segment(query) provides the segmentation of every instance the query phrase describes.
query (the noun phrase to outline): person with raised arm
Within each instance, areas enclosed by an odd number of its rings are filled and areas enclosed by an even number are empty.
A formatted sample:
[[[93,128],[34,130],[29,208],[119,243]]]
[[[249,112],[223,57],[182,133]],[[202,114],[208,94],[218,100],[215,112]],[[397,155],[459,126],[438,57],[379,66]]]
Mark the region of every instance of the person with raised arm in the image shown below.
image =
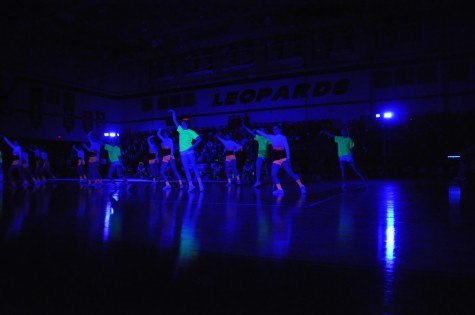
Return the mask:
[[[152,134],[147,137],[148,149],[148,176],[152,178],[152,183],[157,183],[159,180],[158,163],[159,165],[159,149],[154,135]]]
[[[28,150],[26,146],[22,148],[22,152],[21,161],[22,169],[24,176],[24,187],[28,186],[28,177],[32,180],[34,184],[37,184],[38,182],[36,178],[32,173],[30,167]]]
[[[257,187],[261,186],[261,171],[264,164],[269,158],[269,151],[268,149],[271,144],[270,140],[258,134],[254,131],[248,128],[244,123],[244,118],[243,121],[242,127],[249,133],[253,136],[253,139],[257,142],[258,146],[258,151],[256,160],[255,165],[255,173],[256,181],[253,187],[257,188]],[[259,129],[264,132],[264,129]]]
[[[89,142],[89,146],[85,144],[82,145],[88,152],[88,182],[90,185],[95,184],[99,185],[102,184],[102,178],[99,171],[99,162],[101,150],[101,142],[97,134],[90,130],[87,135]]]
[[[325,130],[321,130],[320,133],[328,136],[334,139],[334,141],[337,145],[338,151],[339,162],[341,173],[342,187],[342,191],[347,189],[346,179],[345,164],[349,164],[361,180],[366,184],[366,180],[362,173],[359,171],[354,161],[353,154],[354,143],[348,132],[347,128],[341,128],[341,136],[337,136]]]
[[[56,178],[52,171],[51,170],[51,164],[49,158],[48,152],[46,150],[46,146],[42,146],[41,149],[41,158],[43,162],[43,172],[44,176],[45,174],[49,176],[51,180]]]
[[[231,169],[236,179],[236,184],[239,185],[241,184],[241,180],[239,172],[237,168],[236,161],[236,156],[235,152],[241,150],[242,146],[230,139],[230,137],[228,134],[224,135],[224,138],[220,137],[218,133],[214,136],[223,144],[224,148],[225,160],[224,164],[226,177],[227,177],[227,181],[226,186],[229,187],[232,185]]]
[[[255,130],[258,134],[270,140],[272,148],[271,155],[272,162],[271,173],[272,178],[276,188],[273,192],[273,194],[278,196],[284,194],[284,191],[281,185],[280,181],[278,177],[278,173],[281,167],[284,167],[284,169],[295,181],[299,186],[301,193],[304,194],[306,193],[306,187],[302,183],[299,176],[292,171],[290,160],[290,149],[288,144],[287,137],[282,134],[282,128],[281,124],[276,124],[273,128],[274,135],[271,135],[259,130]]]
[[[124,172],[124,167],[122,163],[122,153],[121,149],[119,145],[119,141],[117,137],[111,138],[109,142],[104,145],[104,150],[108,151],[108,156],[110,163],[108,173],[108,177],[112,184],[116,185],[115,178],[114,180],[114,175],[117,175],[118,178],[122,178],[126,182],[126,178]]]
[[[75,150],[77,157],[77,170],[80,181],[81,182],[87,182],[87,178],[84,170],[85,164],[85,151],[80,148],[76,147],[76,145],[73,145],[73,149]]]
[[[160,171],[160,175],[163,179],[165,183],[163,190],[170,190],[171,186],[166,173],[168,166],[170,166],[173,173],[179,184],[179,188],[182,189],[184,188],[182,180],[180,175],[176,167],[175,159],[174,154],[175,152],[173,140],[170,136],[170,132],[167,130],[162,131],[159,128],[157,135],[161,142],[160,148],[162,157]]]
[[[193,184],[190,167],[194,173],[199,186],[199,191],[204,191],[204,187],[202,182],[201,175],[198,168],[194,151],[194,148],[200,144],[202,140],[200,136],[193,130],[189,128],[189,121],[183,120],[179,123],[176,116],[176,112],[173,110],[169,110],[172,116],[173,121],[177,129],[179,136],[179,148],[181,160],[184,168],[188,183],[188,191],[192,191],[196,188]]]
[[[21,163],[22,152],[22,148],[17,139],[13,143],[5,136],[3,136],[4,141],[11,147],[12,151],[12,162],[9,168],[8,172],[8,176],[13,186],[16,186],[15,180],[12,174],[16,171],[18,173],[18,177],[25,183],[26,179],[24,175]]]

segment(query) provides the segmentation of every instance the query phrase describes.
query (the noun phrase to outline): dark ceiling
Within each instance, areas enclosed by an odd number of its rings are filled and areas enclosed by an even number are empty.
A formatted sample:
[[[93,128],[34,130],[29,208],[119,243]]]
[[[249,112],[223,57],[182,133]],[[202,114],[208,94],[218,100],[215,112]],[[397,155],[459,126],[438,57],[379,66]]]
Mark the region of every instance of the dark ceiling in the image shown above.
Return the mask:
[[[267,0],[261,1],[243,0],[237,1],[215,0],[181,0],[155,1],[145,0],[123,1],[119,0],[53,1],[34,1],[16,0],[2,5],[1,33],[3,42],[7,48],[3,53],[14,59],[23,58],[32,54],[44,54],[50,57],[73,54],[79,58],[94,55],[106,54],[108,58],[124,57],[150,52],[165,54],[189,47],[191,42],[204,41],[245,32],[250,32],[259,27],[295,22],[296,14],[303,15],[305,6],[314,7],[312,1],[303,0],[283,1]]]
[[[364,16],[369,12],[387,11],[398,11],[402,14],[414,14],[434,12],[441,2],[425,2],[431,4],[414,11],[416,5],[425,1],[381,1],[371,0],[361,1],[339,0],[244,0],[237,1],[219,0],[136,0],[132,1],[116,0],[57,0],[49,1],[15,0],[1,5],[0,38],[2,48],[0,66],[4,69],[32,69],[41,64],[56,62],[60,64],[67,59],[73,59],[76,64],[93,64],[99,62],[111,62],[121,60],[146,60],[151,58],[175,54],[205,46],[218,45],[223,41],[241,40],[247,36],[253,36],[281,28],[289,28],[304,29],[309,22],[320,19],[332,19],[343,15]]]

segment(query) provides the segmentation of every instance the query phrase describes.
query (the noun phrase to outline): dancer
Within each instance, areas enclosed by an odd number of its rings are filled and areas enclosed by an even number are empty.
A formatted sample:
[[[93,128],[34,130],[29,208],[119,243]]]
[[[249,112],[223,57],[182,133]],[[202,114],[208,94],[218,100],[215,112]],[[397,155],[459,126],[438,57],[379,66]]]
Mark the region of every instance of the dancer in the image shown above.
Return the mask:
[[[43,161],[41,157],[41,151],[39,146],[35,145],[34,144],[33,148],[29,148],[29,146],[27,149],[34,154],[35,163],[34,164],[34,170],[33,172],[38,182],[39,183],[43,182],[46,180],[44,176],[43,167]]]
[[[88,151],[88,181],[89,185],[95,184],[100,185],[102,184],[102,180],[101,176],[99,172],[99,160],[101,149],[101,143],[99,137],[91,130],[87,135],[89,142],[89,146],[83,143],[83,147]]]
[[[231,168],[233,173],[236,178],[237,185],[241,184],[240,174],[239,173],[236,164],[236,158],[235,151],[241,150],[242,146],[236,143],[235,141],[231,140],[229,135],[227,134],[222,138],[217,134],[214,136],[223,144],[225,153],[225,161],[224,163],[227,180],[226,186],[229,187],[232,185],[231,172]]]
[[[28,178],[30,178],[36,186],[38,182],[36,178],[32,173],[30,169],[29,159],[29,155],[25,146],[23,149],[22,147],[22,153],[21,160],[22,170],[25,178],[24,179],[24,187],[28,186]]]
[[[13,174],[16,170],[18,177],[22,180],[24,184],[28,184],[24,175],[20,160],[22,156],[22,149],[17,139],[12,144],[8,138],[4,136],[3,138],[6,143],[12,148],[12,162],[9,168],[8,172],[8,176],[13,186],[16,186],[16,183]]]
[[[43,165],[42,167],[43,171],[43,178],[45,179],[44,175],[47,174],[51,179],[55,179],[56,178],[54,174],[52,173],[51,169],[51,165],[50,163],[48,154],[45,146],[42,146],[41,151],[41,157]]]
[[[366,184],[366,179],[358,169],[354,161],[353,154],[352,150],[354,146],[354,142],[350,136],[348,130],[345,128],[341,128],[341,136],[337,136],[325,130],[321,130],[319,134],[324,134],[328,136],[333,138],[335,143],[337,143],[339,162],[341,172],[342,186],[342,190],[347,190],[346,180],[345,163],[349,164],[362,181]]]
[[[302,194],[306,194],[306,188],[302,183],[298,175],[294,173],[291,167],[290,158],[290,151],[287,139],[282,133],[282,127],[279,123],[273,127],[274,135],[270,135],[260,130],[255,130],[258,134],[270,140],[272,147],[272,154],[271,152],[272,162],[271,175],[276,188],[273,192],[274,195],[283,195],[284,191],[281,185],[278,177],[278,173],[282,165],[285,170],[296,182],[299,186]]]
[[[149,177],[153,177],[152,178],[153,183],[157,183],[159,180],[158,166],[159,162],[159,149],[154,136],[155,135],[151,135],[147,137],[147,142],[149,147],[148,160],[148,173]]]
[[[189,168],[191,168],[195,174],[196,179],[198,183],[200,191],[204,191],[204,186],[203,186],[200,173],[198,169],[194,152],[194,148],[200,144],[202,140],[200,136],[195,131],[188,128],[189,121],[182,120],[180,125],[179,124],[174,110],[168,110],[172,115],[173,121],[176,127],[179,134],[179,149],[182,162],[184,168],[188,183],[188,191],[191,191],[195,189],[192,180],[191,173]]]
[[[162,190],[170,190],[171,186],[166,173],[167,167],[170,165],[173,173],[179,184],[179,188],[182,189],[184,188],[180,175],[176,167],[175,159],[174,154],[175,153],[173,140],[170,136],[169,130],[164,130],[162,134],[161,129],[158,129],[157,135],[161,141],[161,152],[162,158],[160,170],[160,174],[161,178],[165,181],[165,185]]]
[[[108,153],[110,164],[108,173],[108,177],[114,186],[116,183],[114,179],[114,174],[126,181],[124,173],[123,174],[124,168],[121,159],[121,155],[122,155],[120,146],[118,144],[118,138],[111,138],[111,144],[105,143],[104,148]]]
[[[258,145],[258,153],[256,161],[255,171],[256,181],[253,187],[257,188],[257,187],[261,186],[261,170],[264,163],[268,160],[269,156],[269,152],[268,148],[271,144],[270,140],[258,134],[247,127],[243,122],[242,126],[245,130],[253,136],[255,141],[257,141]],[[264,132],[263,128],[259,129]]]
[[[87,182],[87,177],[84,170],[85,164],[85,154],[84,150],[81,149],[76,147],[76,145],[73,145],[73,149],[74,149],[77,155],[77,170],[79,177],[81,183],[86,182]]]

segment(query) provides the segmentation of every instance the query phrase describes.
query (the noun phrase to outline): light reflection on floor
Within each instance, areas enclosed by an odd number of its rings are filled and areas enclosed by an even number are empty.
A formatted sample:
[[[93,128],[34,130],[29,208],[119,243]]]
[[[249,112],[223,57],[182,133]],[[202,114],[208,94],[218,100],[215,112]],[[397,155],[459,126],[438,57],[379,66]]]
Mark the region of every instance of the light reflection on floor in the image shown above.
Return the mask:
[[[144,282],[159,292],[173,289],[166,302],[168,307],[180,302],[178,296],[184,294],[195,304],[207,309],[201,300],[206,293],[233,292],[223,300],[232,305],[246,292],[257,294],[268,291],[263,297],[263,306],[277,298],[277,305],[290,308],[280,290],[280,284],[292,287],[292,292],[283,290],[292,301],[312,293],[303,290],[311,283],[316,291],[326,296],[316,304],[310,300],[300,304],[302,308],[326,309],[335,300],[347,301],[336,307],[345,313],[352,307],[364,314],[402,314],[409,310],[422,310],[430,306],[432,313],[443,312],[446,302],[459,301],[458,315],[471,310],[472,304],[463,307],[464,293],[446,296],[444,287],[454,290],[455,285],[474,284],[475,232],[471,227],[475,214],[472,188],[440,181],[373,181],[368,188],[357,187],[347,192],[340,192],[338,182],[310,185],[306,197],[290,187],[284,196],[273,196],[269,185],[257,190],[248,185],[230,188],[218,183],[207,183],[205,193],[176,190],[163,192],[159,186],[144,182],[133,182],[123,186],[81,187],[73,182],[61,182],[33,189],[3,190],[0,212],[0,251],[4,268],[0,275],[6,280],[0,288],[11,292],[8,307],[21,308],[15,301],[22,288],[16,284],[16,278],[37,292],[38,286],[16,266],[19,258],[26,270],[39,270],[46,278],[57,261],[65,261],[57,272],[60,276],[51,285],[70,285],[73,280],[68,278],[71,271],[76,281],[101,270],[96,276],[122,280],[121,293],[106,284],[91,288],[85,279],[75,293],[107,289],[124,298],[125,291],[134,296],[135,292],[125,289],[135,285],[135,281]],[[75,298],[58,291],[49,300],[75,301]],[[186,295],[190,284],[200,290],[200,298]],[[145,299],[144,307],[155,302],[136,295],[135,299]],[[48,310],[49,304],[35,304]],[[371,300],[364,294],[372,291]],[[450,275],[464,275],[455,279]]]

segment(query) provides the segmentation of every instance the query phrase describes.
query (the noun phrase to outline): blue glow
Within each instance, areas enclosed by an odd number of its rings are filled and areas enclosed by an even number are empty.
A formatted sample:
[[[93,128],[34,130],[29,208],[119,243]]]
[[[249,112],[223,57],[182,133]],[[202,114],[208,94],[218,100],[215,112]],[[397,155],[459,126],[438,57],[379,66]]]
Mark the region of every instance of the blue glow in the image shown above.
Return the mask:
[[[393,118],[393,113],[391,112],[385,112],[383,115],[383,116],[385,119],[389,119]]]
[[[382,115],[378,113],[374,116],[377,118],[380,118],[381,116]]]
[[[461,194],[461,190],[460,186],[456,185],[450,185],[448,191],[449,204],[451,208],[458,209],[460,205]]]
[[[394,216],[394,211],[393,204],[389,205],[388,203],[388,206],[386,222],[387,223],[385,236],[386,236],[385,242],[386,248],[385,254],[386,262],[386,267],[389,268],[393,268],[394,261],[395,257],[394,253],[395,247],[395,239]]]
[[[116,137],[116,133],[115,132],[111,132],[109,136],[112,137]]]
[[[109,133],[104,133],[105,138],[106,137],[109,137]]]
[[[109,240],[110,232],[110,225],[111,225],[110,221],[111,217],[114,213],[114,209],[113,209],[111,200],[109,199],[106,204],[105,214],[104,218],[103,237],[103,241],[106,242]],[[118,194],[116,191],[112,196],[115,200],[117,200]]]
[[[385,202],[386,218],[385,243],[385,291],[384,296],[385,314],[392,314],[393,305],[394,287],[395,278],[394,273],[396,257],[395,253],[396,245],[395,211],[395,202],[394,187],[390,186],[386,186]]]
[[[459,159],[460,157],[460,155],[448,155],[447,158],[450,159]]]

